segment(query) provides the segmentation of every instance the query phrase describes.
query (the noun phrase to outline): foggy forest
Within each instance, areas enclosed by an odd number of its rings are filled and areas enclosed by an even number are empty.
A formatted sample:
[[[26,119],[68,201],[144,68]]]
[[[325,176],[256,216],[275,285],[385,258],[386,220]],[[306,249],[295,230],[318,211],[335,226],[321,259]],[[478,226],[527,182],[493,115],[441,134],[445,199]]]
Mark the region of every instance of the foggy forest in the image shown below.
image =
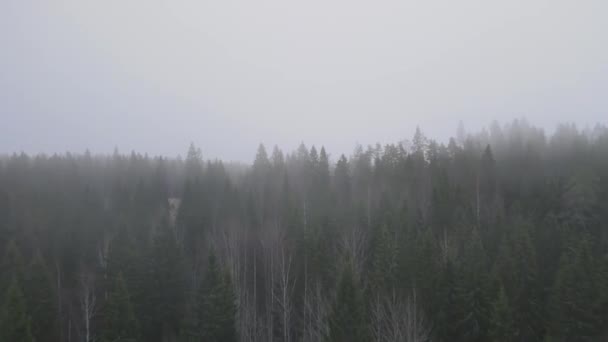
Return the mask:
[[[249,342],[529,341],[608,341],[608,129],[601,125],[582,130],[573,124],[562,124],[549,133],[520,119],[468,133],[461,127],[452,138],[441,141],[425,136],[423,126],[401,141],[385,145],[357,146],[347,155],[334,155],[322,146],[301,145],[291,152],[275,146],[251,146],[252,165],[205,158],[205,146],[184,146],[184,157],[170,158],[117,150],[112,154],[96,154],[88,151],[48,155],[8,154],[0,158],[0,342],[115,342],[119,341],[174,342],[180,341]]]

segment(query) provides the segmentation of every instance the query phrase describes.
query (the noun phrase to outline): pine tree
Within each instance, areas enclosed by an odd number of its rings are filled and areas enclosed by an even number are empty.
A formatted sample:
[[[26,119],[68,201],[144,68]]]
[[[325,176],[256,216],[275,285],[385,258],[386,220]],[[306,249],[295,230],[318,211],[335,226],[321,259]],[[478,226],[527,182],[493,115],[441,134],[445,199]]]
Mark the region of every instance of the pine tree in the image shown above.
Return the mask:
[[[135,316],[129,293],[127,289],[125,281],[121,273],[115,279],[107,300],[104,307],[104,318],[103,341],[108,342],[133,342],[138,340],[138,323]]]
[[[347,265],[341,276],[338,286],[336,298],[331,311],[329,319],[329,333],[326,342],[365,342],[370,341],[370,337],[365,310],[365,304],[351,265]]]
[[[236,317],[236,299],[230,277],[227,272],[223,272],[216,259],[215,254],[210,254],[208,262],[208,268],[199,290],[198,297],[198,320],[195,335],[200,341],[209,342],[237,342]]]
[[[32,262],[29,267],[25,281],[25,293],[28,310],[31,316],[31,322],[32,334],[37,342],[52,342],[57,340],[58,336],[58,329],[56,316],[57,314],[57,305],[51,275],[41,255],[36,253]]]
[[[34,340],[32,335],[30,319],[27,314],[26,302],[17,280],[14,277],[7,291],[6,295],[4,308],[0,317],[0,341],[5,342],[33,342]]]

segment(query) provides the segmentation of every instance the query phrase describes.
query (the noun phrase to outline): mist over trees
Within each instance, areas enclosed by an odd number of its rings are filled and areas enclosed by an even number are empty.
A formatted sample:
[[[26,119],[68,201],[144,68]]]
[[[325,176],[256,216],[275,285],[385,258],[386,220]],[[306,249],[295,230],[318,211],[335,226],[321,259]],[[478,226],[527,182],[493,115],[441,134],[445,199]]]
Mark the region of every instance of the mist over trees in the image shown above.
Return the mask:
[[[582,131],[569,124],[559,126],[551,136],[521,119],[502,126],[496,123],[481,132],[469,135],[462,129],[446,144],[430,139],[419,128],[411,139],[395,144],[356,147],[351,156],[335,156],[321,146],[301,146],[290,153],[259,145],[251,167],[204,159],[204,147],[190,146],[184,159],[153,157],[136,153],[39,155],[14,154],[0,160],[0,342],[235,341],[313,342],[464,341],[603,341],[608,339],[608,129],[600,126]]]

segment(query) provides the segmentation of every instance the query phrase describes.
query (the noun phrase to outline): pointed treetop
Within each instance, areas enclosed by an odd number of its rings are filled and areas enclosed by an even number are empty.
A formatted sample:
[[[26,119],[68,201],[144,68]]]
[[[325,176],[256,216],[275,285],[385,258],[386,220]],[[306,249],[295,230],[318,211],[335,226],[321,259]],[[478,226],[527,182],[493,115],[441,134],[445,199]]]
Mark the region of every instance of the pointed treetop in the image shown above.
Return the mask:
[[[319,160],[320,164],[325,165],[329,165],[329,157],[324,147],[321,147],[320,153],[319,156]]]
[[[274,167],[280,168],[284,166],[285,162],[285,158],[283,152],[275,145],[273,149],[272,158],[272,163]]]
[[[489,144],[488,144],[485,149],[482,158],[485,161],[489,161],[493,162],[494,160],[492,150]]]
[[[299,146],[297,150],[297,158],[301,160],[308,160],[309,156],[309,153],[307,148],[303,142],[299,145]]]
[[[196,147],[192,142],[189,147],[185,163],[186,163],[186,173],[187,179],[196,179],[201,175],[203,166],[202,161],[202,154],[201,149]]]
[[[416,130],[413,139],[413,151],[416,153],[424,153],[426,150],[428,142],[426,137],[422,132],[419,127],[416,127]]]
[[[268,161],[268,157],[266,149],[264,145],[265,144],[260,143],[257,150],[255,162],[264,162],[264,163]]]
[[[311,162],[316,165],[319,161],[319,156],[316,147],[313,145],[310,150],[309,154]]]

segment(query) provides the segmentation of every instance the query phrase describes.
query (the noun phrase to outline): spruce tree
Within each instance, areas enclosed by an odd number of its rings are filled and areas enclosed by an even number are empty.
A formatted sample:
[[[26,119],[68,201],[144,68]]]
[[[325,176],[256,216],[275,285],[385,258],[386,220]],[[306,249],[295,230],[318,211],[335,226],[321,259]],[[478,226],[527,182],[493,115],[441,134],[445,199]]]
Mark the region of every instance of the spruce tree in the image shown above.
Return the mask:
[[[599,260],[599,265],[595,268],[597,268],[597,277],[596,279],[597,283],[598,299],[594,310],[595,314],[599,319],[597,323],[599,327],[598,331],[598,335],[608,337],[608,254]]]
[[[457,291],[458,286],[455,271],[452,263],[449,259],[445,266],[441,271],[438,282],[437,291],[433,301],[433,313],[434,321],[433,334],[438,341],[450,342],[459,340],[458,323],[460,319],[461,303],[458,302],[459,298]]]
[[[542,316],[541,290],[538,278],[538,271],[536,259],[536,253],[533,245],[527,232],[521,234],[520,241],[516,244],[515,253],[515,259],[519,269],[518,286],[516,294],[513,298],[513,305],[517,311],[515,321],[521,338],[528,340],[535,340],[541,338],[543,331],[544,320]]]
[[[333,179],[333,194],[335,198],[339,214],[345,215],[348,210],[349,206],[352,201],[352,188],[351,173],[349,167],[349,163],[347,159],[344,155],[342,155],[337,162],[335,167]]]
[[[517,333],[512,310],[509,304],[505,289],[501,286],[497,297],[492,306],[490,336],[491,341],[496,342],[513,342],[517,341]]]
[[[138,340],[138,323],[136,319],[128,290],[122,274],[119,274],[114,280],[112,288],[108,295],[108,298],[104,306],[104,315],[103,342],[134,342]]]
[[[541,312],[540,286],[538,280],[538,273],[535,249],[529,234],[532,229],[531,225],[518,218],[511,226],[501,245],[501,249],[497,265],[501,280],[504,285],[511,307],[514,312],[514,319],[519,338],[525,340],[537,340],[541,338],[543,331],[543,319]]]
[[[179,333],[185,301],[185,269],[183,256],[172,230],[166,225],[161,225],[158,234],[155,238],[149,261],[149,272],[147,276],[149,282],[146,286],[146,300],[149,304],[150,313],[148,314],[145,331],[147,336],[145,336],[146,340],[162,340],[162,338],[171,338]]]
[[[26,301],[16,278],[13,279],[7,291],[5,299],[5,305],[0,317],[0,341],[5,342],[33,342],[34,339],[32,335],[30,319],[27,313],[26,305]]]
[[[329,334],[325,342],[366,342],[370,341],[370,337],[365,310],[365,304],[362,296],[362,292],[359,286],[351,265],[347,264],[340,279],[335,300],[333,304],[329,318]]]
[[[490,304],[488,296],[488,284],[486,258],[481,239],[475,227],[471,235],[470,241],[468,241],[463,254],[463,262],[461,266],[460,279],[461,279],[458,293],[462,312],[458,325],[461,337],[466,341],[486,341],[489,326]]]
[[[371,257],[370,273],[369,277],[370,283],[370,289],[376,295],[381,295],[389,293],[394,289],[396,274],[396,257],[397,251],[395,247],[393,236],[390,233],[386,224],[382,224],[380,228],[376,228],[373,233],[372,244],[370,253]]]
[[[128,286],[131,286],[134,280],[136,261],[136,246],[128,232],[126,227],[121,226],[116,236],[111,241],[108,248],[106,274],[109,281],[107,285],[108,287],[112,287],[115,279],[121,273]]]
[[[15,241],[16,240],[10,240],[7,245],[0,265],[0,292],[5,293],[10,285],[13,278],[15,278],[19,284],[23,284],[25,264],[21,253]]]
[[[28,310],[31,317],[31,322],[32,334],[37,342],[53,342],[57,340],[58,336],[58,329],[56,316],[57,314],[57,304],[51,275],[44,260],[40,254],[36,253],[32,262],[29,266],[27,274],[25,278],[25,294]]]
[[[437,259],[435,241],[432,233],[429,228],[417,236],[413,250],[412,268],[413,270],[413,280],[411,284],[411,287],[416,289],[422,296],[422,302],[430,303],[435,294],[435,288],[439,269]]]
[[[221,269],[214,254],[210,254],[208,261],[208,267],[198,293],[198,320],[195,335],[200,341],[207,342],[237,342],[236,317],[236,300],[231,280],[229,275]]]
[[[599,333],[602,317],[596,317],[594,310],[601,301],[601,296],[597,291],[595,280],[596,274],[588,241],[582,239],[580,243],[563,256],[553,291],[550,305],[552,316],[550,327],[550,335],[559,338],[563,338],[570,341],[590,339],[596,337]]]

